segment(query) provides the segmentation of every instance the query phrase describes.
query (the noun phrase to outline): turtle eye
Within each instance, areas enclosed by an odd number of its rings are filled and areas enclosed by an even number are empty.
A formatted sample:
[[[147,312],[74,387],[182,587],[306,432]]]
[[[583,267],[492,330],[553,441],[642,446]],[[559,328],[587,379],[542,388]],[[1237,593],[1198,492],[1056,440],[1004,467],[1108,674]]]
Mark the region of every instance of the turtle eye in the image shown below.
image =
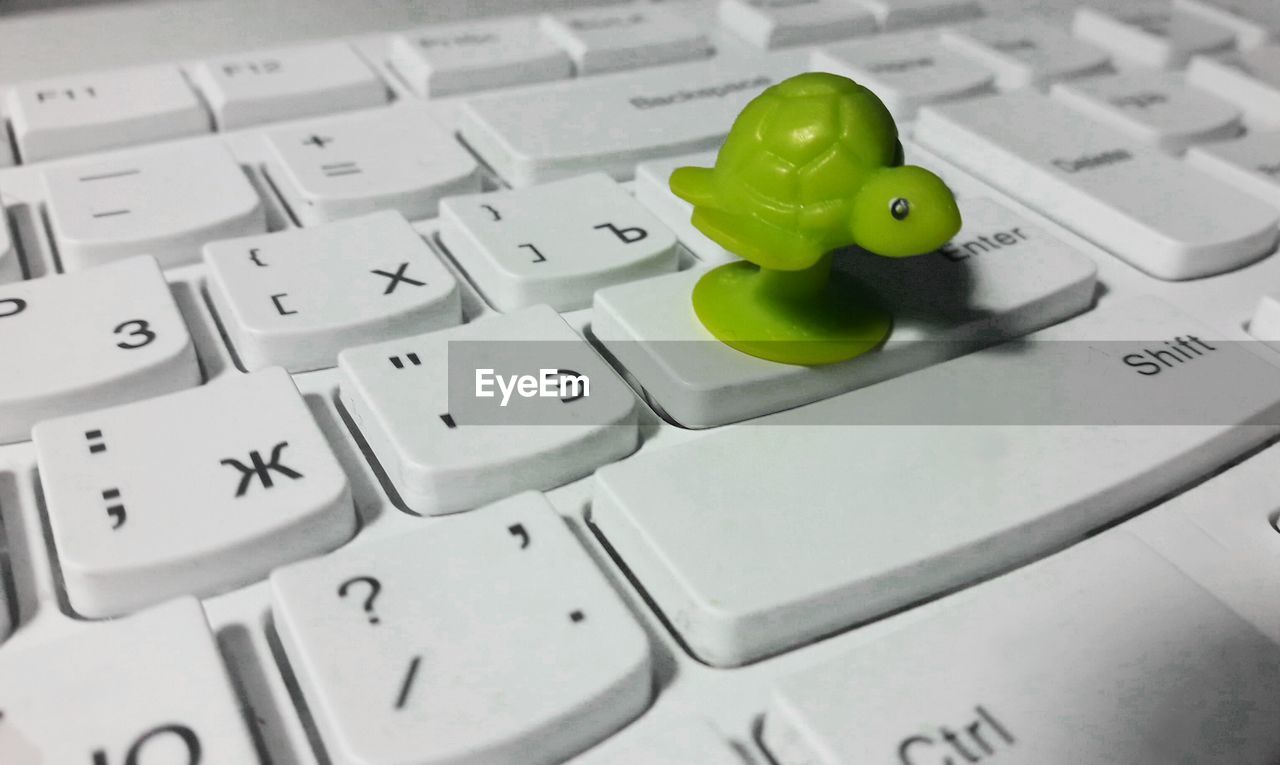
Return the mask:
[[[905,198],[896,198],[891,201],[889,207],[890,213],[894,219],[901,221],[907,218],[910,213],[910,203]]]

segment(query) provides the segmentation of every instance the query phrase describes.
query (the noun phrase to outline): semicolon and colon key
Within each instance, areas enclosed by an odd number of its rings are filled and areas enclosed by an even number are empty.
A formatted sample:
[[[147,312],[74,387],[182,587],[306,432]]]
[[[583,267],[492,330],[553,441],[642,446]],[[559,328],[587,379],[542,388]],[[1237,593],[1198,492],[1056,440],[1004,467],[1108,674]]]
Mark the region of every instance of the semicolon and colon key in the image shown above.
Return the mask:
[[[735,666],[780,652],[955,589],[1069,544],[1247,453],[1280,433],[1280,369],[1242,343],[1230,341],[1154,298],[1112,304],[1009,344],[980,351],[869,387],[604,466],[596,472],[590,520],[696,656],[716,666]],[[797,501],[797,487],[821,485],[822,490]]]
[[[200,384],[201,376],[192,339],[160,269],[151,257],[139,256],[85,272],[0,285],[0,357],[4,358],[6,373],[0,376],[0,443],[29,440],[33,425],[42,420],[169,393]]]
[[[441,203],[440,241],[493,307],[507,312],[542,302],[563,311],[588,307],[597,288],[676,271],[678,255],[676,237],[615,181],[601,172],[523,189],[450,198]]]
[[[467,510],[526,489],[546,490],[590,474],[597,466],[625,457],[638,447],[637,402],[631,389],[551,308],[541,305],[428,334],[345,350],[339,356],[341,402],[382,467],[403,503],[414,513],[437,515]]]
[[[356,522],[348,480],[301,395],[285,371],[277,368],[209,383],[201,388],[121,406],[40,422],[33,434],[51,534],[71,608],[79,615],[94,618],[115,616],[183,594],[206,596],[247,584],[266,575],[274,567],[335,548],[354,533]]]
[[[281,193],[296,219],[308,226],[385,210],[396,210],[412,221],[435,216],[440,197],[480,190],[479,167],[472,155],[449,133],[419,111],[407,108],[394,111],[386,110],[346,116],[268,132],[264,137],[270,155],[265,170]]]
[[[138,254],[152,254],[164,269],[199,260],[201,246],[208,241],[265,232],[267,224],[263,204],[240,164],[226,148],[214,142],[198,142],[126,150],[95,158],[61,163],[44,171],[47,216],[56,252],[65,271],[81,270]]]
[[[421,531],[279,569],[271,577],[273,619],[286,657],[314,719],[328,760],[337,765],[408,762],[417,765],[489,765],[496,763],[554,765],[605,738],[639,715],[649,703],[652,690],[651,650],[644,632],[568,527],[540,494],[526,493]]]
[[[243,367],[251,371],[274,365],[296,372],[335,366],[339,350],[389,338],[409,336],[462,323],[460,292],[455,278],[399,212],[386,211],[317,226],[213,243],[204,247],[211,299]]]
[[[1274,250],[1280,218],[1275,209],[1247,194],[1075,110],[1063,103],[1028,90],[924,108],[915,127],[914,140],[1149,274],[1167,280],[1190,279],[1225,272],[1261,258]]]

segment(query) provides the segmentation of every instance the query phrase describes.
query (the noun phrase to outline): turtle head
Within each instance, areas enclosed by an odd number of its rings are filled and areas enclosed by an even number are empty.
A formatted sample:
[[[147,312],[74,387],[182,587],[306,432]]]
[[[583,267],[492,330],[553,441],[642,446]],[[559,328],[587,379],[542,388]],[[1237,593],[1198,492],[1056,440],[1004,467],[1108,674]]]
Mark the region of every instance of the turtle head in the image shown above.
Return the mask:
[[[885,257],[906,257],[933,252],[954,237],[961,227],[961,217],[952,192],[938,176],[918,166],[899,166],[881,169],[870,176],[853,198],[850,226],[854,243],[866,250]]]

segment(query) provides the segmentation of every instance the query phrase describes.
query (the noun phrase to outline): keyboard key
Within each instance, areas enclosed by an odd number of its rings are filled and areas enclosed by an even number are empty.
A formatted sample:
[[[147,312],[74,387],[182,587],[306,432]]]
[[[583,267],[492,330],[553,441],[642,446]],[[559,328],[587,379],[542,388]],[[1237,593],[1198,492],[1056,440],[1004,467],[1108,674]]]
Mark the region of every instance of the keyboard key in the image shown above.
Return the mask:
[[[1095,265],[1087,257],[1021,217],[988,200],[969,199],[963,202],[964,228],[941,253],[902,260],[847,255],[837,263],[873,287],[894,313],[895,327],[884,348],[846,363],[817,367],[780,364],[748,356],[714,340],[689,309],[691,291],[700,274],[689,272],[603,290],[596,295],[591,332],[672,419],[689,428],[711,427],[783,410],[919,369],[970,350],[1055,323],[1086,309],[1093,302]]]
[[[0,203],[0,284],[8,282],[22,280],[22,268],[10,233],[7,214],[2,203]]]
[[[50,525],[70,603],[78,614],[93,618],[114,616],[182,594],[209,595],[257,580],[279,565],[332,549],[350,537],[356,528],[348,480],[288,375],[277,368],[216,382],[192,391],[40,423],[33,432]]]
[[[1280,351],[1280,293],[1272,292],[1262,296],[1247,329],[1251,335]]]
[[[535,20],[527,17],[434,26],[392,37],[389,49],[390,64],[419,96],[431,97],[567,78],[572,75],[572,64],[566,53],[542,35]]]
[[[1172,761],[1264,765],[1280,758],[1280,735],[1273,722],[1280,709],[1274,689],[1280,678],[1280,648],[1123,530],[1112,532],[982,586],[927,618],[903,626],[890,635],[782,680],[765,717],[762,740],[780,765],[834,765],[847,762],[1106,763],[1161,765]]]
[[[541,26],[546,35],[567,50],[577,72],[584,75],[672,63],[707,57],[713,50],[705,34],[683,18],[659,6],[644,6],[633,5],[615,8],[585,9],[542,16]]]
[[[24,162],[29,163],[78,154],[205,133],[210,130],[209,116],[178,70],[167,65],[78,75],[20,84],[10,90],[6,107],[13,135]]]
[[[1237,140],[1209,144],[1192,148],[1186,156],[1187,162],[1203,171],[1239,188],[1280,209],[1280,131],[1263,131],[1251,133]]]
[[[487,765],[491,763],[556,764],[614,732],[648,706],[651,689],[650,649],[644,632],[558,515],[541,496],[530,492],[440,525],[281,569],[271,576],[275,626],[328,753],[335,763],[414,763],[418,765]]]
[[[1280,10],[1269,0],[1172,0],[1175,8],[1200,17],[1211,23],[1227,28],[1235,34],[1237,43],[1242,48],[1252,48],[1275,40],[1280,29]]]
[[[1276,211],[1237,190],[1137,142],[1059,102],[1026,90],[988,98],[924,107],[915,129],[915,140],[1153,276],[1164,279],[1189,279],[1228,271],[1270,253],[1275,246],[1278,220]]]
[[[992,91],[995,77],[992,72],[969,59],[939,46],[936,33],[931,30],[888,34],[824,47],[813,53],[812,69],[845,75],[874,91],[898,120],[914,119],[917,109],[924,104],[973,96]]]
[[[1235,47],[1235,36],[1230,29],[1213,23],[1200,16],[1172,6],[1165,0],[1142,0],[1113,9],[1103,9],[1091,6],[1081,6],[1076,10],[1073,26],[1075,35],[1106,50],[1116,56],[1153,68],[1176,69],[1184,67],[1193,55],[1221,53]]]
[[[81,763],[129,765],[136,763],[259,763],[238,702],[199,603],[185,598],[124,619],[79,627],[79,631],[51,641],[30,643],[0,651],[0,760],[9,765],[39,765],[43,763]]]
[[[1244,131],[1240,110],[1210,94],[1184,85],[1181,79],[1171,74],[1153,71],[1135,71],[1110,77],[1085,79],[1077,82],[1055,84],[1051,89],[1052,96],[1082,113],[1117,129],[1130,137],[1170,153],[1182,154],[1190,145],[1234,138]]]
[[[718,7],[719,22],[736,35],[761,48],[770,49],[795,45],[811,45],[851,37],[870,34],[876,31],[876,18],[869,10],[846,0],[721,0]]]
[[[339,357],[342,402],[406,505],[415,512],[435,515],[466,510],[527,489],[548,489],[589,474],[599,465],[622,458],[638,447],[636,401],[630,389],[548,306],[537,306],[448,330],[345,351]],[[519,376],[537,377],[532,398],[514,391]],[[585,386],[565,387],[565,374],[587,379]],[[481,398],[482,377],[489,396]],[[541,386],[543,377],[553,380],[551,386]]]
[[[614,76],[606,80],[585,80],[521,92],[484,95],[471,98],[463,105],[459,129],[463,140],[512,186],[521,187],[602,169],[621,181],[631,178],[636,163],[645,159],[709,149],[719,145],[740,110],[765,88],[805,69],[803,55],[778,54],[750,62],[718,59]]]
[[[44,278],[0,286],[0,354],[7,372],[0,376],[0,444],[28,440],[36,421],[156,396],[197,385],[201,378],[192,340],[162,274],[152,258],[140,256],[80,274]]]
[[[716,152],[711,151],[653,160],[637,165],[633,189],[636,199],[658,218],[664,225],[674,232],[680,244],[701,261],[713,265],[730,262],[739,258],[708,238],[691,224],[693,206],[670,191],[669,177],[676,168],[688,165],[706,167],[712,166],[716,159]]]
[[[442,201],[440,240],[492,306],[504,312],[544,302],[559,312],[588,307],[596,289],[677,270],[676,237],[606,174],[596,173],[525,189],[452,198]]]
[[[1198,57],[1193,60],[1185,76],[1189,84],[1235,104],[1243,110],[1252,127],[1273,128],[1280,127],[1280,45],[1266,45],[1239,54],[1217,57]]]
[[[461,324],[461,298],[456,280],[401,214],[388,211],[314,227],[215,243],[205,246],[205,260],[209,268],[209,293],[243,366],[251,371],[279,364],[293,373],[334,366],[341,349]]]
[[[975,0],[859,0],[860,4],[872,11],[880,25],[884,30],[895,30],[910,27],[947,24],[983,16],[981,4]]]
[[[388,209],[397,210],[412,221],[434,216],[440,197],[480,189],[479,168],[473,157],[448,133],[419,112],[403,109],[393,112],[378,112],[270,132],[265,136],[272,156],[266,167],[298,220],[308,226]]]
[[[379,106],[387,103],[388,91],[384,84],[352,48],[342,43],[322,43],[311,45],[225,57],[199,63],[192,69],[192,79],[210,105],[219,130],[230,130],[263,123]]]
[[[597,471],[591,519],[697,657],[716,666],[737,665],[796,646],[990,575],[1062,546],[1204,475],[1280,433],[1280,370],[1239,342],[1228,342],[1161,302],[1141,299],[1100,309],[1007,346],[991,348],[878,385],[663,449],[648,451]]]
[[[1055,81],[1099,74],[1110,70],[1110,58],[1105,52],[1087,43],[1074,39],[1064,31],[1034,18],[1012,20],[992,18],[960,26],[943,29],[940,33],[942,44],[996,72],[996,85],[1007,90],[1030,87],[1042,88]]]
[[[576,759],[570,760],[566,765],[665,765],[744,765],[743,761],[726,742],[725,737],[710,723],[701,719],[689,719],[655,729],[624,746],[619,746],[610,741]]]
[[[191,143],[132,150],[105,157],[60,164],[44,171],[48,219],[62,268],[72,272],[142,253],[153,255],[164,269],[198,260],[203,243],[214,240],[265,232],[265,214],[260,198],[235,158],[223,146],[213,143]]]

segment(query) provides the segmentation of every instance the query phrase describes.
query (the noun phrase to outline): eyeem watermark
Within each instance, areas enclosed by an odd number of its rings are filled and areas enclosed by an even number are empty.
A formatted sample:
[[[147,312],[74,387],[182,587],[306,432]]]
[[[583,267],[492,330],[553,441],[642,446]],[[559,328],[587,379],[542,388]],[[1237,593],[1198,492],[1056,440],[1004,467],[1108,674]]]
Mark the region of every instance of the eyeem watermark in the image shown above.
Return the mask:
[[[514,394],[524,398],[555,398],[564,401],[572,401],[590,396],[590,381],[588,377],[570,370],[542,368],[537,375],[527,374],[501,375],[491,368],[477,368],[475,372],[475,397],[480,398],[500,398],[499,406],[506,407]]]

